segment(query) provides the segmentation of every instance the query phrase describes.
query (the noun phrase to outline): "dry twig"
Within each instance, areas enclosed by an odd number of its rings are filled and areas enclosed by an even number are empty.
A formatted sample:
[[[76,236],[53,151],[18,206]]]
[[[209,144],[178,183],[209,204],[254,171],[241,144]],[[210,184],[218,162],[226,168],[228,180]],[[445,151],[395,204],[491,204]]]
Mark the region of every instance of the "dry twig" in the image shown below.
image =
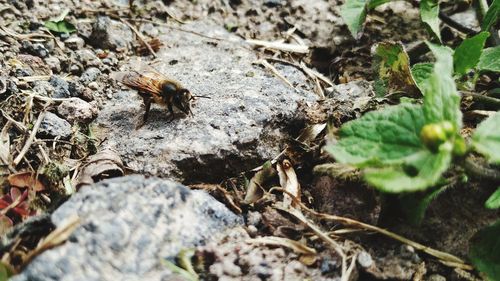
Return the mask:
[[[37,132],[43,119],[45,115],[45,111],[43,111],[43,112],[39,114],[38,118],[35,123],[33,128],[28,139],[18,155],[14,160],[13,162],[14,166],[17,166],[23,158],[24,156],[27,152],[34,140]]]
[[[279,72],[277,69],[266,60],[264,59],[263,59],[255,62],[255,63],[260,64],[267,68],[268,69],[277,77],[283,81],[290,87],[295,90],[296,90],[295,88],[289,80],[280,73]]]
[[[273,42],[258,40],[251,39],[247,39],[246,41],[247,43],[275,50],[290,52],[297,53],[305,54],[309,53],[309,47],[307,46],[295,44],[291,44],[278,42]]]
[[[120,17],[120,21],[128,26],[137,36],[143,43],[147,48],[152,55],[156,58],[157,56],[155,52],[144,36],[131,24],[127,21],[121,18]]]

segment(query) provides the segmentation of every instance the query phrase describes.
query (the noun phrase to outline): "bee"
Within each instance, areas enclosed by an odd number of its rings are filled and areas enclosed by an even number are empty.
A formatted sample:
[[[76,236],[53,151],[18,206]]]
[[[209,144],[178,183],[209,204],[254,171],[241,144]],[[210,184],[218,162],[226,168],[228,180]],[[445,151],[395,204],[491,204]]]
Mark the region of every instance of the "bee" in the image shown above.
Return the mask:
[[[208,98],[204,96],[193,96],[190,91],[182,86],[179,82],[169,78],[156,71],[151,70],[147,70],[139,72],[134,70],[129,72],[116,72],[111,74],[111,77],[129,87],[132,89],[137,90],[139,95],[142,97],[145,107],[145,111],[142,122],[139,127],[146,123],[152,103],[156,103],[167,107],[171,115],[169,122],[173,121],[175,118],[173,107],[174,106],[187,115],[192,115],[191,106],[191,102],[197,97],[201,97]]]

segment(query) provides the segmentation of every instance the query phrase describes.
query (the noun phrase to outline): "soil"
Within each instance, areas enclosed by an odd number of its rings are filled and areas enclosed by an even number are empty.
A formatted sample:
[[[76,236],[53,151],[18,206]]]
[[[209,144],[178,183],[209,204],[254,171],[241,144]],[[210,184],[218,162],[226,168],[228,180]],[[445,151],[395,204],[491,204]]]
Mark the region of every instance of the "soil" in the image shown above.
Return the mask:
[[[409,49],[428,36],[414,4],[400,1],[379,7],[369,15],[362,37],[357,41],[352,38],[339,14],[340,0],[258,0],[134,1],[131,7],[127,1],[52,0],[0,1],[0,88],[3,130],[0,138],[11,140],[6,152],[0,147],[1,156],[7,155],[11,163],[23,148],[31,130],[39,122],[39,130],[27,152],[17,163],[2,166],[3,177],[27,170],[38,175],[46,190],[28,196],[34,215],[52,212],[81,186],[108,177],[136,173],[173,179],[197,189],[205,189],[244,219],[245,225],[222,239],[197,248],[198,258],[203,260],[196,271],[207,280],[340,280],[341,259],[338,254],[322,242],[302,223],[269,207],[283,198],[281,194],[271,193],[250,204],[244,200],[246,183],[255,175],[250,170],[278,156],[284,148],[286,158],[291,160],[300,182],[302,202],[316,211],[350,218],[388,229],[407,238],[467,260],[469,241],[476,231],[498,219],[500,212],[480,208],[497,185],[473,178],[453,184],[431,204],[422,223],[418,227],[407,222],[396,197],[382,195],[362,183],[357,177],[335,178],[313,172],[313,166],[332,161],[320,149],[327,137],[321,134],[300,142],[296,140],[306,127],[329,121],[336,127],[390,101],[374,97],[371,48],[375,43],[385,40],[400,41]],[[412,247],[371,232],[350,231],[335,236],[337,241],[358,255],[350,280],[479,280],[479,273],[446,266]],[[156,63],[149,47],[153,49],[157,59],[169,63],[158,68],[185,83],[201,83],[192,87],[194,92],[219,98],[206,101],[198,98],[193,118],[170,122],[161,108],[154,106],[148,124],[137,126],[142,118],[141,98],[132,91],[125,91],[109,74],[129,69],[140,62]],[[286,247],[257,245],[246,241],[252,238],[272,235],[300,241],[317,250],[315,260],[307,262],[303,255]],[[280,40],[310,46],[308,54],[295,54],[258,48],[245,43],[245,39]],[[45,21],[60,15],[66,9],[70,9],[66,21],[74,24],[77,32],[70,34],[49,33],[43,26]],[[295,87],[284,94],[274,81],[283,82],[265,68],[251,64],[263,58],[287,61],[273,64]],[[299,62],[319,72],[335,84],[318,83],[327,96],[326,100],[317,102],[317,85],[296,66]],[[337,223],[317,219],[316,223],[325,231],[346,230]],[[28,217],[13,211],[6,213],[15,226]],[[119,152],[115,155],[90,158],[98,152],[111,147]],[[457,41],[456,31],[445,28],[447,44]],[[281,184],[276,177],[266,181],[266,188]],[[235,90],[248,91],[248,95],[240,101]],[[243,64],[241,73],[231,72],[234,64]],[[47,230],[37,235],[39,239],[55,227],[47,222]],[[10,185],[4,182],[4,194],[10,194]],[[201,84],[204,77],[210,77],[210,83]],[[77,98],[78,102],[68,102],[68,98]],[[23,266],[13,261],[16,270]],[[258,96],[266,88],[266,97]],[[211,51],[212,57],[202,58]]]

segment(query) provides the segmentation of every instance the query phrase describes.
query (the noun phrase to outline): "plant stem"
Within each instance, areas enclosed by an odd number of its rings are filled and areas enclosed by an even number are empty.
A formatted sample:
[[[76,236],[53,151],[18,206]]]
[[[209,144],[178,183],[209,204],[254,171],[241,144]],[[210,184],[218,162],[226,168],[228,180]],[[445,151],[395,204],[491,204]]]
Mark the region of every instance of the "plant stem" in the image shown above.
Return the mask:
[[[467,92],[463,91],[461,92],[463,96],[469,96],[473,98],[473,100],[480,102],[484,104],[492,107],[492,109],[496,110],[500,109],[500,99],[499,99],[492,97],[471,92]]]
[[[455,20],[444,13],[443,12],[439,12],[439,19],[441,19],[444,23],[460,32],[464,33],[469,36],[472,36],[478,33],[477,31],[470,28],[456,21]]]
[[[469,156],[465,158],[463,165],[463,166],[467,173],[478,178],[483,179],[490,180],[496,182],[500,182],[500,171],[486,167],[483,165],[473,160],[474,159],[470,156]]]

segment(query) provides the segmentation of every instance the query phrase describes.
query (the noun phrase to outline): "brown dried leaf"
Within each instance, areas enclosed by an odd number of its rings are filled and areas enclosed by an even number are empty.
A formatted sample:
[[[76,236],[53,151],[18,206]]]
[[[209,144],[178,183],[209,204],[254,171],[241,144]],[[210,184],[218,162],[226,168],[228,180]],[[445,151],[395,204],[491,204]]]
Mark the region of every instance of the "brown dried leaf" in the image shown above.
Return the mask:
[[[292,195],[300,202],[300,185],[298,181],[297,176],[290,161],[285,159],[282,163],[277,165],[278,174],[280,179],[280,183],[281,187],[285,189],[289,193]],[[296,206],[298,202],[294,202],[293,198],[288,194],[284,192],[283,205],[285,208],[294,207]]]
[[[8,217],[4,215],[0,215],[0,235],[2,235],[6,233],[13,225],[13,224],[12,220]]]
[[[123,164],[120,157],[114,151],[110,150],[104,150],[94,155],[91,156],[87,161],[81,168],[76,181],[76,185],[77,189],[84,185],[89,185],[107,178],[119,177],[124,175]]]
[[[271,161],[267,161],[263,166],[262,170],[258,171],[252,178],[247,188],[247,192],[245,197],[244,202],[248,204],[254,203],[260,199],[261,199],[264,193],[263,187],[267,181],[276,175],[276,170],[272,166]]]
[[[43,183],[42,183],[36,178],[36,174],[35,174],[31,172],[22,172],[18,173],[9,175],[7,179],[9,183],[11,186],[15,186],[21,188],[29,188],[37,192],[45,190],[46,188]]]

